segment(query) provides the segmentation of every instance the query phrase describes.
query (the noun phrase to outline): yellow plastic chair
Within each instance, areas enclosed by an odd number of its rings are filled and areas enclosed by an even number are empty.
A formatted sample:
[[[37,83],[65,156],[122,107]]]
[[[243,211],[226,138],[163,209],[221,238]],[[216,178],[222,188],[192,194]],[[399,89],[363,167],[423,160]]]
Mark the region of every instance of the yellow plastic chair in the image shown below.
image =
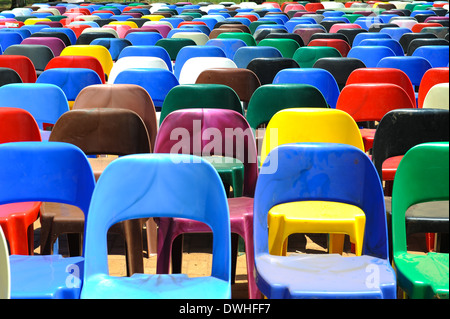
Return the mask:
[[[162,18],[166,18],[162,15],[143,15],[141,18],[147,19],[153,21],[158,21],[162,19]]]
[[[37,23],[38,22],[46,22],[51,21],[50,19],[46,18],[29,18],[24,21],[24,25],[33,25]]]
[[[108,24],[113,25],[127,25],[131,27],[132,28],[138,28],[138,25],[133,21],[113,21]]]
[[[365,213],[356,206],[335,202],[306,201],[281,204],[273,207],[269,213],[269,253],[276,255],[286,255],[288,236],[294,233],[330,233],[329,248],[329,253],[343,253],[344,234],[349,235],[351,241],[355,246],[355,255],[361,255],[365,224]],[[269,122],[264,135],[261,151],[261,163],[263,163],[269,152],[279,145],[290,143],[309,142],[339,143],[353,145],[364,152],[364,146],[360,132],[356,123],[348,113],[335,109],[305,108],[294,108],[282,110],[276,113]]]
[[[106,47],[99,45],[72,45],[72,46],[65,47],[59,56],[91,56],[97,58],[102,66],[105,73],[108,78],[113,65],[113,61],[110,53]]]

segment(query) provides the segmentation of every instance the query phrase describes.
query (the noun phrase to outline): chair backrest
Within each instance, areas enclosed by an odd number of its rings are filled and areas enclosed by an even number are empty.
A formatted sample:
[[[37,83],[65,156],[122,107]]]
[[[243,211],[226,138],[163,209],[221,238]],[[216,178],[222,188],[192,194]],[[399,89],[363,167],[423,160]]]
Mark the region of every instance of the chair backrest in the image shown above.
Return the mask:
[[[164,47],[169,54],[169,55],[172,61],[175,61],[179,52],[183,47],[188,46],[195,46],[196,44],[192,39],[172,38],[164,38],[159,40],[158,40],[155,45],[158,46]]]
[[[225,52],[221,48],[214,46],[183,46],[179,51],[175,61],[174,68],[174,73],[178,80],[180,78],[180,74],[183,67],[187,60],[191,58],[198,57],[226,57]]]
[[[163,37],[160,33],[156,32],[148,31],[150,32],[136,32],[128,33],[125,38],[126,39],[130,41],[133,45],[154,45],[156,44],[158,40],[163,39]]]
[[[38,125],[33,117],[29,112],[25,110],[20,108],[4,107],[0,107],[0,144],[11,142],[28,141],[41,141],[41,137]]]
[[[445,83],[441,83],[437,84],[430,88],[424,100],[423,104],[423,108],[434,108],[449,109],[449,82]]]
[[[449,81],[449,67],[441,67],[439,68],[432,68],[427,70],[424,74],[420,83],[417,101],[418,108],[423,107],[423,103],[426,96],[429,90],[436,84],[441,83],[445,83]]]
[[[308,46],[318,46],[323,47],[323,46],[336,48],[340,53],[342,57],[347,57],[347,55],[351,48],[348,42],[345,41],[340,39],[314,39],[308,43]]]
[[[219,84],[180,84],[172,89],[167,95],[162,107],[160,117],[160,123],[162,123],[166,116],[173,111],[181,109],[194,108],[204,108],[231,109],[243,115],[243,110],[239,97],[233,89],[225,85]]]
[[[298,42],[293,39],[285,38],[267,38],[267,37],[263,39],[258,43],[258,46],[265,46],[274,47],[278,49],[282,54],[283,57],[288,58],[292,58],[295,52],[300,46]]]
[[[207,41],[205,45],[208,46],[217,46],[221,48],[225,53],[226,57],[232,60],[233,60],[236,51],[241,47],[247,46],[247,45],[243,40],[235,38],[214,38],[216,39],[211,39]]]
[[[399,42],[401,45],[403,49],[405,54],[408,52],[408,48],[410,43],[414,40],[416,39],[431,38],[436,38],[438,37],[434,34],[430,33],[416,33],[410,32],[412,33],[406,33],[401,36],[399,40]]]
[[[170,57],[167,51],[163,47],[152,45],[133,45],[124,48],[120,53],[118,57],[119,60],[124,57],[137,56],[141,56],[158,57],[162,59],[167,65],[168,70],[172,72],[173,71],[172,62]]]
[[[169,70],[169,68],[167,64],[162,58],[153,56],[126,56],[117,60],[114,64],[108,77],[108,83],[113,84],[118,74],[124,70],[134,68],[160,68],[164,69]]]
[[[123,49],[129,46],[132,46],[132,44],[129,40],[121,38],[95,38],[91,43],[91,45],[99,45],[103,46],[109,50],[112,60],[116,62],[120,54]]]
[[[360,60],[356,58],[346,57],[326,57],[318,59],[314,64],[312,68],[320,68],[324,69],[328,71],[332,74],[336,81],[338,85],[341,91],[344,87],[350,74],[355,70],[361,68],[366,68],[365,64]]]
[[[140,116],[131,110],[123,109],[100,108],[98,109],[81,109],[73,110],[62,115],[53,128],[49,140],[74,144],[82,150],[86,155],[108,154],[112,154],[121,156],[130,154],[145,153],[150,153],[150,144],[148,134],[145,125]]]
[[[39,128],[45,130],[48,124],[53,125],[61,115],[69,110],[69,107],[67,99],[63,91],[57,85],[45,83],[13,83],[0,87],[0,106],[4,106],[21,108],[26,110],[32,114],[38,124]]]
[[[449,141],[449,111],[437,109],[400,109],[387,112],[379,123],[375,134],[372,152],[372,160],[381,180],[382,176],[382,166],[384,161],[391,157],[403,155],[410,149],[416,145],[428,142],[434,142]]]
[[[449,64],[449,48],[448,44],[446,45],[430,45],[422,46],[418,48],[413,52],[412,56],[418,56],[423,57],[428,60],[433,68],[440,67],[447,67]]]
[[[36,72],[34,65],[30,59],[26,56],[14,55],[0,55],[0,67],[8,68],[12,69],[16,71],[20,77],[23,83],[34,83],[37,77]]]
[[[192,39],[196,44],[197,45],[205,45],[206,43],[209,39],[208,35],[199,31],[200,32],[178,32],[173,34],[172,37],[173,38],[177,38]]]
[[[32,61],[35,68],[36,72],[42,72],[45,68],[48,63],[54,56],[53,52],[49,47],[45,45],[31,44],[17,44],[9,46],[5,51],[4,49],[3,55],[20,55],[28,57]]]
[[[108,77],[110,73],[113,66],[113,61],[111,55],[108,50],[108,49],[100,45],[74,45],[67,47],[61,52],[60,56],[91,56],[97,58],[102,66],[104,72]]]
[[[346,85],[361,83],[390,83],[395,84],[399,86],[404,89],[409,96],[413,104],[416,105],[416,100],[414,88],[409,78],[406,73],[399,69],[389,68],[379,68],[375,67],[371,68],[369,67],[367,68],[362,68],[354,70],[350,75],[347,80]]]
[[[0,67],[0,86],[2,86],[6,84],[15,83],[23,83],[21,78],[18,73],[14,70],[10,68],[8,68]]]
[[[267,124],[276,113],[281,110],[291,108],[328,108],[328,105],[323,95],[320,90],[313,86],[308,84],[295,84],[290,83],[286,84],[270,84],[259,87],[253,94],[248,106],[246,117],[252,129],[256,130],[261,124]]]
[[[299,47],[294,54],[293,59],[298,63],[301,68],[312,68],[317,61],[322,58],[329,57],[342,57],[341,53],[337,49],[333,47],[306,46],[304,47]]]
[[[398,166],[393,187],[392,200],[392,223],[393,253],[394,257],[407,251],[407,241],[405,219],[405,214],[408,208],[415,204],[433,201],[445,200],[449,200],[449,142],[431,142],[417,145],[409,150],[402,159]]]
[[[242,68],[213,68],[211,69],[207,69],[201,72],[196,80],[196,84],[221,84],[226,85],[232,88],[237,94],[242,102],[248,103],[251,97],[256,89],[261,86],[260,82],[258,78],[255,73],[248,69]]]
[[[239,68],[247,68],[248,64],[255,58],[270,58],[274,57],[281,58],[282,54],[278,49],[274,47],[245,46],[239,48],[235,53],[233,60]]]
[[[255,192],[254,207],[254,234],[255,256],[260,256],[268,253],[268,227],[267,216],[268,212],[273,206],[283,203],[304,200],[322,200],[341,202],[357,206],[363,210],[366,216],[365,233],[362,254],[388,259],[387,229],[383,190],[373,165],[367,155],[360,149],[350,145],[342,144],[314,143],[282,144],[270,153],[261,167]],[[332,112],[337,110],[326,110]]]
[[[138,85],[130,84],[102,84],[98,85],[92,85],[84,88],[78,95],[73,105],[73,110],[88,108],[86,109],[99,108],[123,108],[131,110],[138,114],[142,119],[146,126],[151,144],[151,150],[153,148],[157,130],[157,122],[156,113],[153,102],[147,91]]]
[[[411,81],[414,86],[419,86],[423,76],[426,71],[432,67],[429,61],[422,57],[416,56],[398,56],[394,57],[386,57],[380,60],[377,67],[386,68],[395,68],[399,69],[403,71],[407,74]]]
[[[449,45],[449,41],[445,39],[441,38],[424,38],[422,39],[418,38],[420,39],[415,39],[411,41],[408,47],[407,51],[407,55],[409,56],[414,55],[414,52],[418,49],[425,46],[440,46],[447,47],[447,49]]]
[[[85,68],[52,68],[44,71],[37,79],[36,83],[47,83],[56,85],[62,89],[66,96],[69,101],[74,101],[81,90],[86,86],[98,84],[102,84],[101,80],[97,73],[91,69]]]
[[[49,61],[44,71],[49,69],[58,68],[87,68],[91,69],[97,73],[101,80],[103,85],[106,81],[105,78],[105,74],[102,66],[100,62],[96,57],[90,56],[75,55],[73,56],[69,55],[67,56],[61,56],[55,57]]]
[[[327,71],[323,69],[314,68],[288,68],[290,69],[285,69],[278,72],[273,81],[273,84],[285,84],[289,83],[308,84],[316,87],[322,93],[326,100],[330,108],[335,108],[336,106],[337,99],[340,93],[339,88],[332,74]]]
[[[180,72],[179,79],[180,84],[194,84],[196,81],[200,73],[204,70],[212,68],[237,68],[236,64],[234,63],[232,59],[225,57],[194,57],[189,59],[184,63]]]
[[[281,57],[279,58],[256,58],[250,61],[250,62],[247,66],[247,68],[255,73],[258,77],[261,83],[261,85],[272,84],[274,78],[279,71],[288,68],[298,68],[300,67],[294,59],[290,58]]]
[[[205,155],[209,156],[214,155],[226,156],[239,159],[244,165],[244,186],[243,195],[253,197],[258,171],[258,162],[255,139],[248,123],[242,115],[235,111],[223,109],[188,109],[175,111],[169,114],[162,123],[159,129],[154,150],[155,153],[182,153],[196,155],[200,156]],[[183,130],[183,134],[174,139],[172,135]],[[213,141],[216,146],[210,147]],[[214,135],[214,141],[210,140]]]
[[[380,39],[366,39],[361,41],[358,45],[358,47],[361,46],[378,46],[387,47],[391,49],[397,57],[398,56],[404,56],[404,53],[402,48],[399,42],[393,39],[389,38],[382,38]]]
[[[42,45],[44,45],[48,47],[52,50],[53,56],[59,56],[62,51],[66,46],[64,42],[60,39],[55,37],[28,37],[21,42],[21,44]]]
[[[360,60],[364,63],[366,67],[371,68],[375,68],[380,60],[385,57],[390,56],[396,56],[393,50],[386,46],[377,45],[371,46],[373,45],[359,45],[361,46],[352,47],[349,52],[347,56],[351,58],[356,58]]]
[[[226,196],[222,182],[212,165],[199,158],[188,155],[172,154],[142,154],[127,156],[117,159],[106,168],[100,177],[93,196],[89,214],[93,217],[87,219],[85,234],[85,250],[84,280],[99,274],[108,274],[107,245],[106,232],[113,224],[123,220],[138,218],[157,217],[174,217],[191,219],[206,223],[210,228],[214,236],[211,275],[229,282],[231,275],[230,222]],[[194,179],[199,181],[192,185]]]

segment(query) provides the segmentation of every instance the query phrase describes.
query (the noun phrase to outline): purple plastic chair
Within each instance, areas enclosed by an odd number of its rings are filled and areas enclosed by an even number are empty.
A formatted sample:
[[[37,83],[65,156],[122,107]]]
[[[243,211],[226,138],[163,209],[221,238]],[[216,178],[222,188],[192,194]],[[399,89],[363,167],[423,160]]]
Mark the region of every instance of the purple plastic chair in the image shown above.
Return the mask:
[[[171,139],[171,134],[175,129],[189,132],[191,148],[189,148],[192,155],[201,155],[193,151],[197,148],[202,153],[206,146],[212,142],[209,138],[202,139],[204,131],[208,128],[220,133],[221,141],[221,150],[214,149],[214,155],[220,155],[240,159],[244,165],[244,174],[243,197],[228,198],[228,202],[230,213],[231,232],[239,235],[244,239],[246,254],[249,298],[253,299],[261,297],[253,275],[254,265],[253,242],[253,198],[258,172],[258,163],[255,139],[248,123],[242,115],[235,111],[222,109],[187,109],[172,112],[165,118],[160,127],[155,143],[154,153],[170,153],[179,141]],[[172,243],[177,236],[184,233],[210,232],[209,227],[202,223],[180,218],[159,218],[157,274],[169,273],[170,260],[172,251]],[[201,132],[195,132],[195,121],[200,122]],[[201,142],[201,146],[194,148],[192,144],[197,140]],[[231,149],[225,146],[233,143]]]
[[[60,55],[61,51],[66,47],[64,43],[61,39],[54,37],[30,37],[25,39],[20,43],[23,44],[29,44],[44,45],[50,48],[52,51],[55,57]]]

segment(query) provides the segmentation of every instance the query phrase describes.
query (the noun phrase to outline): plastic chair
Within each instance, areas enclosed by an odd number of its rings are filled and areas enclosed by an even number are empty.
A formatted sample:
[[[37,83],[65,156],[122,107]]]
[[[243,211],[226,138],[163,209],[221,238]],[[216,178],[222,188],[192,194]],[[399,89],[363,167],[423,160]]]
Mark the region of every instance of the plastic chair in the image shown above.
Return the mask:
[[[83,288],[81,298],[231,298],[230,269],[230,230],[225,193],[220,179],[212,166],[200,159],[196,165],[191,162],[198,159],[190,156],[176,155],[135,155],[118,159],[106,169],[98,183],[91,211],[96,218],[88,219],[86,227],[86,258]],[[179,217],[192,219],[207,223],[214,234],[212,271],[210,277],[190,278],[184,275],[151,275],[137,274],[129,278],[108,277],[105,233],[97,229],[107,229],[116,222],[126,219],[145,217]],[[174,203],[191,207],[189,211],[184,210],[183,214],[173,212]],[[136,192],[136,188],[143,184],[136,184],[137,179],[141,181],[144,175],[149,177],[144,190]],[[99,212],[115,210],[123,205],[121,213],[112,218],[109,213],[104,216]],[[201,176],[201,182],[192,187],[191,180]],[[137,197],[123,197],[131,188]],[[134,167],[133,172],[123,175],[124,171],[129,169],[130,163]],[[110,187],[111,183],[121,185],[113,191]],[[179,178],[180,174],[185,177],[182,182]],[[204,205],[197,205],[201,199]],[[169,176],[178,176],[175,180]],[[158,205],[146,205],[151,202]],[[144,203],[146,208],[142,209]]]
[[[295,52],[300,46],[297,41],[288,38],[282,39],[284,38],[265,38],[260,41],[257,45],[260,46],[265,46],[274,47],[278,49],[282,54],[283,58],[292,58]]]
[[[369,68],[375,68],[380,60],[385,57],[390,56],[396,56],[393,50],[386,46],[379,46],[359,45],[361,46],[352,47],[347,56],[351,58],[356,58],[360,60]]]
[[[235,53],[233,60],[239,68],[247,68],[248,64],[255,58],[270,58],[274,57],[281,58],[282,54],[277,48],[273,47],[246,46],[238,49]]]
[[[244,41],[247,46],[256,46],[256,42],[253,36],[249,33],[241,31],[242,32],[233,32],[229,31],[227,32],[222,32],[216,36],[218,37],[216,38],[223,39],[227,38],[238,39]],[[229,28],[222,28],[223,31],[230,30]],[[212,39],[211,34],[210,35],[210,39]],[[220,27],[219,29],[215,29],[217,30],[221,30]]]
[[[162,107],[160,117],[160,125],[168,114],[176,110],[194,108],[204,108],[231,109],[243,115],[243,109],[239,97],[233,89],[225,85],[219,84],[180,84],[172,89],[167,95]]]
[[[123,49],[129,46],[132,46],[132,44],[129,40],[125,39],[117,38],[97,38],[93,40],[92,40],[90,44],[93,45],[99,45],[103,46],[109,50],[111,57],[115,62],[117,60],[120,54]]]
[[[151,56],[126,56],[117,60],[114,64],[109,75],[108,79],[108,83],[113,84],[118,74],[124,70],[134,68],[159,68],[169,70],[166,62],[162,58]]]
[[[352,43],[352,47],[358,46],[362,41],[370,39],[391,39],[391,38],[388,34],[380,32],[377,33],[373,32],[365,32],[361,33],[360,33],[355,36]]]
[[[336,48],[330,47],[323,47],[307,46],[305,47],[299,47],[294,54],[293,58],[298,64],[302,68],[312,68],[317,60],[321,58],[328,57],[343,57],[340,53]]]
[[[66,143],[17,142],[1,144],[0,149],[2,163],[0,170],[1,181],[0,186],[0,204],[16,202],[43,201],[60,202],[79,207],[83,213],[87,214],[95,182],[94,176],[88,160],[81,150],[74,146]],[[83,257],[64,258],[60,255],[46,256],[28,256],[14,255],[10,257],[11,281],[11,298],[29,298],[33,299],[42,298],[79,298],[82,282],[80,276],[83,265]],[[48,178],[56,176],[59,178]],[[69,279],[71,284],[67,284]]]
[[[9,46],[5,51],[4,49],[3,55],[19,55],[28,57],[33,63],[37,76],[39,76],[43,71],[48,63],[54,56],[53,52],[48,46],[42,45],[20,44],[16,44],[18,45],[13,45]]]
[[[45,34],[50,33],[55,33],[55,36],[61,37],[57,34],[63,33],[68,37],[70,41],[70,45],[72,45],[76,43],[76,39],[77,39],[74,31],[68,28],[53,28],[49,27],[51,28],[43,28],[39,31],[34,33],[33,34],[37,36],[39,35],[39,33]]]
[[[218,84],[227,85],[235,91],[243,105],[244,109],[246,109],[251,97],[256,89],[260,87],[261,85],[259,80],[255,73],[250,70],[243,68],[217,68],[215,69],[207,69],[201,72],[196,80],[196,84]]]
[[[449,45],[431,45],[429,46],[422,46],[416,49],[412,54],[412,56],[419,56],[424,58],[428,60],[433,68],[442,67],[447,67],[449,63]]]
[[[407,55],[409,56],[413,55],[416,50],[422,47],[433,46],[441,46],[448,47],[449,43],[448,40],[441,38],[419,38],[411,41],[408,46],[407,51]]]
[[[179,84],[194,84],[196,81],[200,73],[204,70],[212,68],[237,68],[237,67],[233,60],[225,57],[194,57],[187,60],[183,65],[180,72],[179,79]]]
[[[232,60],[234,56],[236,51],[241,47],[247,46],[247,45],[244,41],[240,39],[230,38],[214,38],[216,39],[211,39],[206,42],[205,45],[208,46],[216,46],[221,48],[225,53],[226,57]]]
[[[41,83],[13,83],[0,87],[0,105],[19,108],[26,110],[33,115],[38,125],[41,132],[41,136],[43,140],[47,139],[50,132],[48,131],[56,122],[61,115],[69,110],[69,107],[67,99],[61,88],[53,84]]]
[[[399,86],[404,89],[409,96],[411,101],[415,106],[416,100],[414,89],[410,79],[404,72],[398,69],[388,68],[378,68],[374,67],[372,68],[360,68],[353,71],[349,76],[347,80],[346,85],[362,83],[391,83]]]
[[[418,203],[449,199],[448,180],[449,143],[427,143],[415,146],[406,153],[398,167],[393,188],[392,201],[392,222],[394,263],[396,270],[399,287],[412,299],[448,298],[448,254],[438,253],[429,253],[425,255],[415,255],[407,252],[407,235],[405,223],[405,215],[408,208],[414,204]]]
[[[73,110],[88,108],[123,108],[132,110],[141,117],[145,124],[148,132],[152,150],[153,148],[157,130],[157,122],[156,113],[153,102],[147,91],[143,88],[137,85],[131,84],[103,84],[99,85],[92,85],[84,88],[78,95],[73,106]]]
[[[307,84],[268,84],[260,87],[254,92],[250,100],[247,111],[246,118],[253,130],[257,130],[257,128],[263,124],[267,124],[273,116],[276,113],[281,110],[291,108],[301,108],[305,107],[316,108],[328,108],[328,105],[322,93],[314,86]]]
[[[25,203],[13,203],[0,206],[0,225],[9,244],[9,250],[7,249],[8,254],[32,255],[34,238],[33,227],[33,223],[38,219],[40,207],[40,202],[27,202]],[[30,113],[23,109],[6,107],[0,107],[0,144],[12,142],[27,141],[41,141],[40,133],[36,122]]]
[[[125,36],[125,39],[129,40],[133,45],[155,45],[158,40],[163,39],[163,37],[160,33],[156,32],[132,32],[134,33],[130,33]]]
[[[95,71],[98,75],[103,85],[106,82],[105,78],[105,74],[102,66],[100,62],[96,57],[90,56],[75,55],[73,56],[70,55],[66,56],[59,56],[54,58],[49,61],[44,71],[55,68],[87,68]]]
[[[6,84],[15,83],[22,83],[22,81],[18,73],[14,70],[13,69],[0,67],[0,86],[2,86]]]
[[[66,47],[64,43],[61,39],[53,37],[28,37],[21,42],[21,44],[28,45],[43,45],[47,46],[51,49],[54,56],[59,56],[62,50]]]
[[[298,68],[292,68],[288,69],[285,69],[278,72],[273,81],[273,84],[285,84],[289,83],[308,84],[316,87],[322,93],[330,108],[335,108],[336,106],[337,99],[340,93],[339,88],[333,76],[327,71],[322,69]]]
[[[395,57],[386,57],[380,60],[377,67],[386,68],[396,68],[401,70],[405,72],[408,76],[415,87],[419,87],[422,78],[425,72],[432,67],[429,61],[422,57],[416,56],[397,56]]]
[[[132,68],[121,71],[114,80],[114,84],[133,84],[141,86],[147,91],[151,98],[157,111],[160,111],[166,96],[171,89],[179,84],[179,83],[174,74],[168,70],[160,68],[142,68],[136,69]]]
[[[326,57],[318,59],[314,64],[312,68],[319,68],[324,69],[331,73],[335,79],[337,83],[340,90],[342,91],[346,83],[349,76],[354,70],[366,67],[364,63],[360,60],[356,58],[346,57]]]
[[[387,112],[395,109],[406,108],[415,108],[415,106],[406,92],[402,88],[397,85],[389,83],[363,83],[359,84],[354,84],[346,85],[339,96],[337,103],[336,108],[344,111],[351,115],[356,122],[375,121],[380,121]],[[360,130],[363,138],[365,150],[369,151],[373,145],[374,136],[376,129],[372,128],[362,128]],[[358,99],[354,99],[357,95]]]
[[[36,75],[36,71],[33,64],[29,58],[25,56],[16,56],[8,55],[10,56],[0,55],[0,67],[12,69],[17,72],[21,79],[23,83],[34,83],[37,77]]]
[[[391,49],[397,57],[398,56],[404,56],[404,53],[402,48],[399,42],[393,39],[365,39],[360,42],[357,46],[357,47],[362,46],[378,46],[387,47]]]
[[[221,48],[213,46],[185,46],[180,49],[176,57],[174,68],[174,73],[178,80],[180,79],[180,74],[183,67],[187,60],[191,58],[198,57],[226,57],[225,52]]]
[[[207,35],[201,32],[177,32],[172,35],[172,38],[177,38],[192,39],[196,44],[197,45],[205,45],[209,38]]]
[[[402,35],[399,41],[403,49],[405,54],[408,52],[408,48],[411,42],[416,39],[435,39],[438,37],[434,34],[430,33],[416,33],[410,32],[412,33],[406,33]]]
[[[442,67],[440,68],[431,68],[425,72],[420,83],[419,90],[417,97],[417,107],[422,109],[424,100],[428,92],[435,84],[448,82],[449,78],[449,67]]]
[[[108,50],[108,49],[100,45],[73,45],[68,47],[67,47],[61,52],[60,56],[91,56],[97,58],[102,66],[104,72],[107,78],[109,75],[113,66],[113,61],[111,55]]]
[[[1,286],[0,295],[0,299],[9,299],[10,297],[11,284],[10,273],[9,254],[8,245],[2,229],[0,226],[0,265],[2,265],[0,275],[0,288]]]
[[[422,108],[439,108],[449,110],[449,82],[445,83],[440,83],[432,86],[425,97]]]
[[[66,96],[69,105],[69,109],[71,109],[76,98],[80,91],[86,86],[98,84],[102,84],[101,80],[97,73],[91,69],[83,68],[52,68],[44,71],[39,77],[35,83],[46,83],[53,84],[60,87]]]
[[[323,46],[336,48],[338,50],[342,57],[346,57],[351,48],[349,44],[345,41],[340,39],[314,39],[308,43],[308,46],[316,46],[323,47]]]
[[[170,57],[172,61],[175,61],[177,57],[178,53],[181,49],[182,48],[186,46],[195,46],[196,44],[193,40],[189,39],[175,38],[165,38],[158,40],[155,45],[163,47],[168,52]]]
[[[407,28],[399,27],[394,27],[390,28],[388,27],[386,28],[382,28],[380,31],[380,33],[385,33],[387,34],[393,39],[400,42],[400,39],[403,34],[408,33],[412,33],[411,29]]]
[[[53,38],[57,38],[63,41],[64,45],[67,46],[72,45],[72,43],[69,37],[66,33],[60,32],[54,32],[56,31],[51,32],[39,31],[40,32],[36,32],[29,36],[32,38],[39,37],[39,38],[42,37],[48,38],[47,37]],[[51,28],[46,29],[48,30],[49,29],[53,29]],[[54,29],[52,30],[56,29],[57,28],[52,28]]]
[[[253,58],[247,66],[247,69],[253,71],[258,77],[262,85],[271,84],[276,74],[281,70],[289,68],[299,68],[298,63],[294,59],[290,58],[281,57],[279,58]]]
[[[0,35],[0,47],[5,51],[9,46],[14,45],[20,44],[23,40],[22,34],[10,32],[6,33],[7,32],[1,32]]]
[[[389,263],[386,231],[386,220],[382,187],[372,163],[365,153],[354,146],[342,144],[312,143],[282,145],[269,154],[261,169],[255,193],[254,208],[255,265],[257,285],[262,294],[270,298],[396,298],[396,282],[395,273]],[[286,257],[270,255],[268,248],[268,213],[271,208],[282,203],[301,201],[318,201],[316,200],[350,204],[364,211],[366,218],[362,256],[344,257],[334,254],[294,254]],[[368,269],[377,269],[377,281],[372,285],[367,285]],[[342,180],[350,181],[343,188]],[[308,187],[303,186],[308,179]],[[331,158],[334,164],[329,166]],[[361,185],[358,181],[365,181]]]
[[[118,59],[125,57],[135,56],[136,57],[140,56],[155,57],[161,58],[166,64],[169,71],[173,72],[172,62],[170,57],[167,51],[163,47],[152,45],[133,45],[123,49],[119,54]]]
[[[257,298],[259,294],[253,276],[253,241],[252,230],[253,194],[258,171],[256,144],[248,124],[242,115],[234,111],[222,109],[192,109],[188,110],[176,111],[169,114],[160,126],[154,152],[161,153],[185,152],[196,155],[216,155],[237,158],[244,164],[244,180],[243,197],[228,198],[230,213],[231,232],[240,235],[244,240],[245,244],[248,278],[248,289],[250,298]],[[172,219],[159,219],[159,247],[157,269],[157,273],[168,273],[173,240],[182,233],[209,232],[209,229],[200,223],[178,218]],[[221,135],[214,135],[219,138],[220,148],[208,149],[209,139],[206,133],[210,130],[214,130]],[[182,135],[181,140],[170,138],[175,129],[183,129],[189,132],[189,137]],[[175,146],[182,142],[194,146],[177,150]],[[174,263],[173,272],[177,263],[181,265],[181,256],[176,256],[171,257],[173,264],[175,257],[180,258]],[[201,145],[196,145],[195,136],[201,136]],[[233,258],[236,258],[237,248],[233,247],[234,253]],[[172,253],[180,253],[176,251]]]

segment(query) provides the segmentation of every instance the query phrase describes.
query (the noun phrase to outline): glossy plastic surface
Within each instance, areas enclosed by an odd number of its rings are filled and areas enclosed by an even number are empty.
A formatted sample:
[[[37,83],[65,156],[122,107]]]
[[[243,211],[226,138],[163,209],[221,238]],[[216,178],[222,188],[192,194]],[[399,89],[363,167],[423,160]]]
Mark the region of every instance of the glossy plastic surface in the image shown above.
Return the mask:
[[[449,63],[449,48],[448,44],[446,45],[430,45],[422,46],[418,48],[413,52],[412,56],[419,56],[424,58],[428,60],[433,68],[442,67],[448,67]]]
[[[226,196],[220,178],[212,166],[201,159],[186,155],[171,155],[152,154],[148,155],[133,155],[120,158],[109,165],[100,178],[94,193],[90,210],[93,217],[87,220],[86,231],[86,255],[82,298],[222,298],[231,298],[230,270],[231,266],[230,255],[230,228]],[[137,274],[128,278],[108,276],[107,248],[106,231],[113,223],[132,218],[151,217],[175,217],[192,219],[208,224],[214,234],[211,276],[190,278],[184,275],[153,275]],[[192,182],[194,179],[198,181],[193,188]],[[131,164],[134,170],[128,170]]]
[[[217,46],[221,48],[225,53],[226,57],[232,60],[233,60],[236,51],[241,47],[247,46],[247,45],[243,40],[236,38],[217,38],[215,39],[211,39],[207,41],[205,45],[208,46]]]
[[[134,68],[159,68],[169,70],[169,68],[167,64],[162,58],[153,56],[126,56],[121,58],[115,62],[108,77],[108,83],[113,84],[118,74],[124,70]]]
[[[286,38],[265,38],[260,41],[259,40],[258,46],[265,46],[274,47],[278,49],[282,54],[283,57],[287,58],[291,58],[293,57],[295,52],[300,46],[298,42],[292,39]]]
[[[364,152],[350,145],[334,144],[299,143],[280,146],[269,154],[261,168],[255,193],[254,218],[255,256],[256,279],[261,293],[270,298],[396,298],[396,280],[394,271],[388,261],[388,254],[386,220],[382,187],[372,163]],[[366,223],[362,256],[352,257],[344,257],[333,254],[294,254],[287,257],[270,255],[268,249],[268,232],[267,215],[269,210],[276,205],[300,200],[325,200],[355,205],[365,212]],[[377,282],[373,285],[367,285],[367,270],[377,268]],[[348,181],[344,187],[342,181]]]
[[[430,88],[424,100],[423,108],[437,108],[449,110],[449,83],[439,83]]]
[[[133,45],[125,48],[119,53],[118,60],[124,57],[135,56],[143,56],[158,57],[162,59],[166,64],[169,71],[171,72],[173,71],[172,62],[170,57],[167,51],[163,48],[159,46],[151,45]]]
[[[6,56],[4,55],[0,55],[0,67],[8,68],[12,69],[16,71],[20,77],[23,83],[34,83],[37,77],[35,68],[32,62],[29,58],[25,56],[13,55]]]
[[[400,69],[406,73],[414,86],[419,86],[422,78],[425,72],[432,67],[429,61],[422,57],[416,56],[397,56],[395,57],[388,57],[384,58],[378,63],[377,67],[388,68],[388,67]]]
[[[320,68],[324,69],[328,71],[332,74],[336,81],[341,91],[344,87],[350,74],[355,70],[361,68],[366,68],[365,64],[360,60],[356,58],[346,57],[324,57],[319,59],[314,63],[313,68]]]
[[[308,43],[308,46],[319,46],[323,47],[324,46],[328,47],[332,47],[338,50],[342,57],[347,57],[347,55],[351,48],[348,42],[345,41],[340,39],[314,39]]]
[[[297,49],[293,57],[294,60],[298,63],[301,68],[312,68],[316,61],[321,58],[328,57],[342,57],[341,53],[335,48],[331,47],[302,47]]]
[[[417,100],[417,104],[418,108],[422,108],[425,97],[429,90],[435,85],[439,83],[445,83],[449,81],[449,67],[444,67],[442,68],[431,68],[425,72],[420,83],[418,95]]]
[[[283,69],[290,68],[298,68],[299,64],[295,60],[291,58],[279,57],[280,58],[274,57],[276,58],[255,58],[251,60],[247,66],[247,68],[255,73],[258,77],[261,83],[261,85],[272,84],[274,78],[279,71]]]
[[[76,55],[72,56],[61,56],[53,58],[47,65],[44,71],[49,69],[56,68],[66,68],[70,67],[79,68],[88,68],[93,70],[97,73],[101,80],[102,84],[106,83],[105,78],[105,74],[102,66],[100,62],[96,57],[90,56],[81,56],[83,55],[78,56]]]
[[[429,253],[425,255],[414,255],[407,252],[407,242],[405,220],[406,209],[416,203],[449,199],[449,143],[427,143],[418,145],[410,149],[403,158],[398,167],[394,184],[392,198],[392,221],[394,262],[396,269],[399,285],[410,298],[449,298],[449,258],[447,253]]]
[[[97,58],[100,62],[103,68],[104,72],[108,77],[113,66],[113,61],[111,55],[108,50],[108,49],[100,45],[73,45],[68,47],[67,47],[61,52],[60,56],[71,56],[75,55],[82,56],[91,56]]]
[[[31,44],[18,44],[16,45],[12,45],[7,48],[3,53],[5,55],[19,55],[28,57],[32,61],[35,68],[37,74],[41,73],[45,68],[49,61],[55,57],[52,51],[49,47],[45,45]]]
[[[352,47],[348,54],[348,57],[360,59],[368,68],[375,68],[380,60],[385,57],[392,56],[396,56],[393,50],[386,46],[376,45],[359,45],[361,46]]]
[[[62,40],[58,38],[54,37],[28,37],[21,42],[21,44],[36,45],[44,45],[49,47],[52,51],[54,56],[59,56],[62,51],[66,46]]]
[[[83,152],[75,146],[66,143],[48,142],[14,142],[0,145],[0,149],[2,165],[0,165],[0,203],[5,204],[13,202],[34,201],[59,202],[77,206],[87,215],[88,210],[95,183],[94,175],[87,159]],[[78,298],[81,289],[82,257],[73,258],[63,258],[59,255],[49,256],[22,256],[16,255],[10,257],[11,273],[11,298]]]
[[[176,57],[176,61],[174,67],[174,73],[178,80],[180,78],[180,74],[183,66],[188,59],[195,57],[226,57],[225,52],[221,48],[213,46],[187,46],[180,49]]]
[[[212,68],[237,68],[236,64],[234,63],[232,59],[225,57],[194,57],[189,59],[184,63],[180,72],[179,79],[180,84],[194,84],[196,81],[200,73],[204,70]],[[217,38],[212,40],[218,40]]]

